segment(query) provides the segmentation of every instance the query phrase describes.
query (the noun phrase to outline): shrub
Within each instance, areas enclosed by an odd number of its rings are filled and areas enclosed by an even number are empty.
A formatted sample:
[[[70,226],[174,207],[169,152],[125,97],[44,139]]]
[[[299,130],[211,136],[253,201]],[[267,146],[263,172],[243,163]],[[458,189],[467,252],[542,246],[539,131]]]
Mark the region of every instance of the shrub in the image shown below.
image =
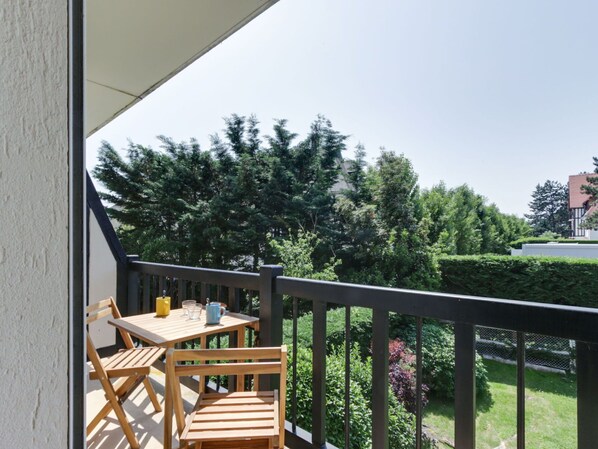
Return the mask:
[[[430,393],[438,397],[450,399],[454,398],[455,350],[454,330],[452,325],[440,323],[432,320],[425,320],[422,329],[422,372],[423,376],[422,381],[427,384]],[[391,321],[398,337],[405,341],[409,347],[415,347],[416,341],[416,328],[412,318],[392,314]],[[479,396],[489,395],[489,388],[487,374],[482,358],[476,353],[476,391]]]
[[[423,368],[423,382],[429,387],[429,393],[441,397],[454,398],[454,336],[452,326],[442,324],[432,320],[424,322],[422,334]],[[358,346],[362,359],[370,355],[372,336],[372,309],[353,307],[351,311],[351,341]],[[416,337],[415,322],[412,317],[391,313],[390,320],[389,339],[399,338],[413,351],[416,346]],[[335,347],[344,345],[345,337],[345,309],[341,308],[327,311],[327,343],[329,351]],[[307,314],[298,318],[297,322],[298,332],[298,346],[308,348],[312,347],[312,314]],[[478,394],[483,395],[489,392],[486,372],[481,357],[476,356],[476,386]],[[285,320],[283,326],[283,338],[285,343],[290,345],[292,341],[292,320]]]
[[[285,276],[328,281],[337,281],[338,277],[335,271],[336,267],[341,264],[340,260],[332,257],[324,263],[318,266],[314,266],[314,255],[316,248],[321,242],[316,233],[311,232],[300,229],[294,237],[290,230],[287,238],[279,240],[273,238],[268,233],[268,243],[276,258],[279,264],[283,266]],[[286,295],[283,297],[284,307],[284,317],[292,317],[292,298]],[[298,305],[300,316],[309,311],[311,303],[302,300]]]
[[[328,441],[338,447],[344,447],[344,361],[342,357],[330,356],[327,359],[326,382],[326,410],[327,432]],[[371,446],[371,411],[368,407],[369,402],[359,382],[352,376],[350,383],[351,398],[350,409],[350,424],[351,442],[350,447],[354,449],[365,448]],[[297,425],[311,432],[312,400],[312,351],[305,348],[297,348],[297,405]],[[289,396],[287,403],[287,418],[291,419],[291,388],[287,388]],[[289,368],[289,375],[288,386],[292,385],[292,374]]]
[[[357,307],[351,307],[351,341],[359,344],[363,357],[369,355],[372,333],[371,329],[372,317],[372,309]],[[344,346],[345,315],[345,307],[327,310],[327,344],[329,349],[335,346]],[[298,318],[297,323],[298,345],[305,347],[312,347],[313,314],[310,312]],[[283,320],[283,342],[290,345],[292,341],[292,320]]]
[[[417,408],[416,369],[416,358],[412,351],[408,349],[403,341],[397,339],[389,341],[389,380],[393,393],[401,404],[411,413],[415,413]],[[422,403],[424,407],[427,403],[426,393],[428,392],[428,386],[422,383]]]
[[[525,256],[518,257],[504,256],[450,256],[438,258],[442,275],[442,291],[450,293],[557,304],[590,307],[598,307],[598,260],[574,258]]]
[[[350,389],[351,393],[350,410],[350,449],[362,449],[371,447],[372,414],[371,409],[372,385],[372,368],[370,356],[362,360],[358,347],[354,344],[351,357]],[[345,368],[344,351],[335,348],[327,355],[326,384],[326,421],[328,441],[338,447],[344,447],[344,412]],[[311,427],[312,387],[312,351],[305,348],[299,348],[297,354],[297,425],[309,431]],[[393,394],[389,392],[389,447],[396,449],[412,449],[415,445],[415,418],[398,401]],[[288,388],[287,419],[291,419],[291,388]],[[432,440],[424,438],[424,447],[429,449],[437,447]],[[292,385],[292,374],[289,368],[288,385]]]

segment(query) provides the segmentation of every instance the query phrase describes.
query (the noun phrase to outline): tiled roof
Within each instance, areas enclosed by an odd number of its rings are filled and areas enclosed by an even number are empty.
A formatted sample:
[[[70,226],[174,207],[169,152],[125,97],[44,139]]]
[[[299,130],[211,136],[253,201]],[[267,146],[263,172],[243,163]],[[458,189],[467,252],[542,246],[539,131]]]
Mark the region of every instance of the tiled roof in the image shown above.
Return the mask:
[[[578,208],[585,207],[584,204],[590,199],[590,195],[586,194],[581,191],[581,185],[588,185],[587,178],[589,176],[596,176],[596,173],[581,173],[583,174],[573,175],[569,176],[569,180],[568,184],[569,188],[569,208]]]

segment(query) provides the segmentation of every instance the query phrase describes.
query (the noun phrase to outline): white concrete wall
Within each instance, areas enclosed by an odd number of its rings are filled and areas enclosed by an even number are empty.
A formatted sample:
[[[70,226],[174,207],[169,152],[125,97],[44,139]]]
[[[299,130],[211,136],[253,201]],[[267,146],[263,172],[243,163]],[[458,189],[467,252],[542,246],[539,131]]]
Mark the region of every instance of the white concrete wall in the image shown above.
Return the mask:
[[[20,0],[0,2],[0,284],[2,291],[0,303],[0,399],[0,447],[8,449],[40,447],[58,449],[67,447],[68,423],[68,218],[68,16],[67,0]]]
[[[523,244],[521,255],[526,256],[534,256],[536,255],[549,256],[574,257],[579,258],[598,258],[598,245],[594,244],[570,243],[549,243],[547,244]]]
[[[116,262],[102,232],[94,213],[90,213],[89,226],[89,234],[90,238],[89,251],[89,303],[94,303],[111,296],[116,299]],[[95,346],[98,348],[114,345],[116,330],[104,320],[100,320],[90,326],[89,331]]]

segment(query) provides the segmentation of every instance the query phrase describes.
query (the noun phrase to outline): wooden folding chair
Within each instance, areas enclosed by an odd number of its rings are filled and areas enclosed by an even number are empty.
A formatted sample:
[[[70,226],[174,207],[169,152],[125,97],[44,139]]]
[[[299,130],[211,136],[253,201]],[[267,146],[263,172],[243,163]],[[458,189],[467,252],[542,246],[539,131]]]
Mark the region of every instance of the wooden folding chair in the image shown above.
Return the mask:
[[[261,449],[284,448],[287,347],[283,346],[271,348],[241,348],[194,350],[181,350],[169,349],[167,353],[167,375],[171,381],[174,408],[179,438],[182,448],[187,448],[189,443],[195,443],[195,449],[233,448],[238,449]],[[179,376],[201,376],[199,397],[190,415],[185,420]],[[207,393],[203,391],[204,377],[212,375],[237,376],[237,392],[225,393]],[[259,390],[259,374],[278,374],[280,378],[280,390],[266,391]],[[252,376],[253,391],[244,391],[239,386],[245,385],[246,376]],[[214,361],[217,363],[204,363]]]
[[[150,369],[154,362],[165,353],[165,348],[153,347],[143,347],[135,348],[132,340],[129,334],[120,330],[126,349],[120,351],[106,359],[101,359],[98,354],[88,331],[87,336],[87,354],[91,363],[90,380],[99,379],[106,396],[107,402],[87,427],[86,431],[88,436],[103,418],[105,418],[113,409],[132,449],[139,449],[139,443],[121,405],[139,384],[143,383],[156,412],[160,412],[161,408],[158,399],[149,379]],[[86,325],[111,314],[115,319],[122,317],[113,298],[112,297],[88,306],[86,312],[87,316]],[[122,378],[113,384],[109,379]]]

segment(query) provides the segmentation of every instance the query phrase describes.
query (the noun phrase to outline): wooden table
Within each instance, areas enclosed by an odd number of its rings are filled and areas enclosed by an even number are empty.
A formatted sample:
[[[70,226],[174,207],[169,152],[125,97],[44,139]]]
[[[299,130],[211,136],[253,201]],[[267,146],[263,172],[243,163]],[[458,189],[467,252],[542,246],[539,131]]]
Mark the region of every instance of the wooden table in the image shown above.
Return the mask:
[[[199,338],[201,347],[206,349],[207,336],[222,333],[237,333],[237,347],[245,347],[245,327],[251,327],[259,331],[259,319],[238,313],[228,313],[221,318],[220,324],[212,325],[206,324],[206,314],[204,310],[199,320],[194,321],[183,315],[183,309],[173,309],[167,317],[158,317],[153,313],[133,316],[117,319],[108,319],[109,323],[152,345],[161,347],[172,348],[175,344]],[[165,376],[164,435],[164,449],[171,449],[173,405],[172,401],[171,382],[170,376]]]

